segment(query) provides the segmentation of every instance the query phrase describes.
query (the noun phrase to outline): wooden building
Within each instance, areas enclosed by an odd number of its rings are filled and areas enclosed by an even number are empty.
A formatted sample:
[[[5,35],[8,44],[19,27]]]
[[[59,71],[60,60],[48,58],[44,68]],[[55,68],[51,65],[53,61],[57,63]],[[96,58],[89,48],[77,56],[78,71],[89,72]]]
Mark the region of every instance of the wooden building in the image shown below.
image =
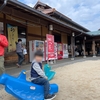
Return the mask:
[[[84,49],[85,47],[85,36],[88,40],[89,39],[93,38],[86,32],[89,32],[89,30],[78,24],[69,18],[57,11],[56,10],[56,9],[49,6],[41,2],[37,2],[37,3],[33,8],[26,5],[16,0],[0,0],[0,27],[4,32],[4,33],[7,37],[10,43],[11,42],[12,42],[9,36],[10,32],[15,32],[15,34],[18,34],[14,37],[22,38],[24,42],[27,47],[28,50],[29,48],[29,41],[32,40],[45,40],[46,38],[46,34],[53,34],[55,37],[55,42],[67,43],[67,44],[71,45],[71,51],[72,59],[74,56],[75,42],[76,40],[76,44],[78,40],[80,41],[79,45],[84,44]],[[15,63],[17,60],[17,56],[15,50],[15,46],[16,38],[11,45],[9,43],[9,47],[6,49],[5,58],[5,63]],[[26,58],[27,58],[27,62],[28,60],[29,53]],[[54,28],[51,31],[50,27]],[[84,50],[84,54],[85,56],[85,52]],[[12,28],[13,26],[13,30]]]

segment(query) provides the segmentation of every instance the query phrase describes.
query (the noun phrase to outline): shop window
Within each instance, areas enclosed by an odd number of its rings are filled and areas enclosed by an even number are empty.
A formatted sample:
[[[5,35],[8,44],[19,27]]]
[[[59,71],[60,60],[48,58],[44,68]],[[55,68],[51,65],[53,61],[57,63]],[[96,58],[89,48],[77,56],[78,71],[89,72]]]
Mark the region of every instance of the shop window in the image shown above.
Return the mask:
[[[16,50],[16,41],[17,43],[19,38],[22,39],[23,45],[26,45],[26,29],[22,27],[17,26],[9,24],[7,24],[7,31],[8,35],[7,33],[8,37],[9,44],[8,48],[8,52],[12,52]]]

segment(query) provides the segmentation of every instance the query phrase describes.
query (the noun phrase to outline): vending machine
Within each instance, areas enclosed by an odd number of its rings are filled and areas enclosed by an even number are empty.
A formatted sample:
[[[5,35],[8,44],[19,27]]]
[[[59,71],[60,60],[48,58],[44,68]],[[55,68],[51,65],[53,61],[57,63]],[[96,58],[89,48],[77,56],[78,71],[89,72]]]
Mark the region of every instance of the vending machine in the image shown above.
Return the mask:
[[[58,43],[57,45],[58,57],[59,61],[61,59],[63,59],[63,44],[62,43]]]
[[[44,55],[43,60],[44,62],[45,60],[45,56],[44,45],[44,41],[35,40],[33,41],[29,41],[29,57],[30,55],[29,59],[30,57],[30,62],[34,61],[33,60],[33,56],[35,51],[40,50],[42,51]]]
[[[63,44],[63,58],[68,58],[69,56],[68,49],[68,45],[67,44]]]

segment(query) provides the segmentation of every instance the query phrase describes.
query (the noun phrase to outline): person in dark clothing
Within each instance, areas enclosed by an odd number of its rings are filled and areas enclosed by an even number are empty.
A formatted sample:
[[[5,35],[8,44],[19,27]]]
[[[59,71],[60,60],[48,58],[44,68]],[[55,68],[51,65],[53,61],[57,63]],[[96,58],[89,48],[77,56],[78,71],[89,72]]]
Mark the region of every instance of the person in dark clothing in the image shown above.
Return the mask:
[[[99,46],[97,46],[97,56],[99,53]]]
[[[16,43],[16,52],[18,56],[18,63],[17,64],[18,68],[21,67],[22,63],[24,60],[23,49],[22,44],[22,40],[20,39],[18,39],[18,43]]]
[[[88,57],[90,54],[90,47],[87,47]]]
[[[55,98],[57,96],[54,94],[50,95],[49,93],[50,85],[47,77],[43,71],[42,69],[42,65],[43,53],[41,50],[37,50],[39,51],[36,51],[34,55],[34,59],[31,65],[31,74],[30,72],[31,76],[31,79],[32,83],[40,85],[43,85],[44,87],[44,100],[51,100]]]

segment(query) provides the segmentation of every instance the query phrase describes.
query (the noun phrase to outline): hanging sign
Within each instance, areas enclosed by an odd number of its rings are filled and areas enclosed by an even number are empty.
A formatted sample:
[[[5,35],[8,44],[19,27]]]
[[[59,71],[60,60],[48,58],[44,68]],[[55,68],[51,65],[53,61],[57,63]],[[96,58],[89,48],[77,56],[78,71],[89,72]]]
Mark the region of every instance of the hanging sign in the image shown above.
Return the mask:
[[[8,51],[11,52],[16,50],[16,46],[15,42],[19,41],[18,40],[18,27],[9,26],[7,27],[8,31],[8,40],[9,42]]]

